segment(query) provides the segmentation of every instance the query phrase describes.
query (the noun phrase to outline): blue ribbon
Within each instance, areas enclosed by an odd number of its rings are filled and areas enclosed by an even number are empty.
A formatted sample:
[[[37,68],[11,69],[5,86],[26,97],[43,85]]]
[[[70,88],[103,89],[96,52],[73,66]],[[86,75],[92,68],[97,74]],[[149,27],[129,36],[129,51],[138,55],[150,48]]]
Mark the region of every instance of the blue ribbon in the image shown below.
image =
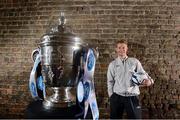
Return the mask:
[[[96,99],[94,83],[94,75],[95,65],[96,59],[94,53],[92,49],[89,49],[87,54],[86,57],[84,65],[84,75],[82,81],[80,81],[77,87],[77,88],[79,92],[81,88],[82,93],[77,92],[78,102],[84,102],[84,116],[83,116],[85,119],[88,111],[89,106],[90,106],[93,118],[94,119],[99,119],[99,111]],[[82,99],[83,96],[83,101]],[[82,86],[83,84],[83,88]]]
[[[40,59],[40,55],[38,53],[37,55],[34,62],[33,68],[30,75],[29,83],[29,87],[31,94],[32,98],[35,99],[44,99],[46,95],[45,92],[45,86],[43,78],[41,74],[39,75],[37,75],[37,71],[39,66],[40,68],[39,64],[41,63]],[[37,52],[36,50],[35,52]]]

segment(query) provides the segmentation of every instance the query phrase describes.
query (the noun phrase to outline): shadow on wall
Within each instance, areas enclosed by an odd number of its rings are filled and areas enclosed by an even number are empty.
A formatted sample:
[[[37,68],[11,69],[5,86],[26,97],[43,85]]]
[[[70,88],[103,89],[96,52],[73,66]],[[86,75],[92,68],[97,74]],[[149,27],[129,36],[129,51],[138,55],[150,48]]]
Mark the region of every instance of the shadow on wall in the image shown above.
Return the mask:
[[[130,57],[134,57],[140,60],[141,63],[144,63],[143,67],[150,76],[155,80],[155,84],[153,86],[140,88],[141,92],[140,96],[140,100],[142,107],[142,118],[157,118],[180,118],[178,111],[179,111],[179,101],[178,103],[179,98],[178,94],[179,92],[178,88],[179,84],[177,80],[171,80],[167,75],[168,66],[166,61],[164,60],[159,60],[156,62],[152,61],[148,58],[148,54],[146,54],[146,48],[143,44],[128,42],[129,50],[128,56]],[[109,110],[109,103],[108,99],[104,98],[105,102],[106,110],[101,112],[108,112],[108,113],[103,115],[108,118]],[[116,52],[110,52],[109,56],[111,60],[110,61],[116,58],[117,57],[115,53]],[[126,114],[125,117],[126,119]]]
[[[143,45],[138,43],[128,42],[128,56],[131,57],[139,58],[137,59],[140,60],[142,62],[145,55],[145,51],[146,47]],[[110,61],[114,60],[117,56],[115,50],[114,52],[114,48],[113,51],[109,53],[108,53],[111,60]]]
[[[150,73],[151,77],[155,80],[155,84],[152,86],[148,88],[141,88],[141,95],[140,95],[142,107],[144,108],[144,110],[148,112],[148,116],[146,116],[146,117],[154,119],[156,118],[160,118],[160,119],[164,118],[169,119],[176,118],[180,118],[178,111],[179,107],[178,99],[178,88],[179,84],[177,80],[172,80],[167,78],[165,74],[160,70],[162,68],[160,67],[166,66],[165,62],[160,62],[158,63],[149,65]]]

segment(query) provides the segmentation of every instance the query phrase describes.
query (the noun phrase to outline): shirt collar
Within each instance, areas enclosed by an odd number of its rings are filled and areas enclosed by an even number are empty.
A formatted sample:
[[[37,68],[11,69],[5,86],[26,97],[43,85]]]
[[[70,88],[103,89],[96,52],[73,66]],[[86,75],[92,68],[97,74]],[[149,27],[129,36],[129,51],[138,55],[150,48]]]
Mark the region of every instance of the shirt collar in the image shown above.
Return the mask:
[[[127,60],[128,56],[126,56],[123,58],[119,56],[118,55],[118,59],[122,61],[123,61]]]
[[[124,60],[125,62],[128,58],[128,56],[127,56],[123,58],[122,59],[119,55],[116,60],[118,62],[115,64],[120,65],[121,65]]]

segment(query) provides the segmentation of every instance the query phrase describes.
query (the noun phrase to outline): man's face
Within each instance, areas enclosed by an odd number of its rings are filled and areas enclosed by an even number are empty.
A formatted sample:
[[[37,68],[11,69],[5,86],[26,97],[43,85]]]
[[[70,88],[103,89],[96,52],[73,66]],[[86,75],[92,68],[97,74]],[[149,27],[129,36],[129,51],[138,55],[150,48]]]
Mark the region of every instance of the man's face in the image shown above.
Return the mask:
[[[123,43],[118,43],[116,47],[116,51],[118,55],[119,56],[123,57],[127,55],[127,51],[128,49],[127,44]]]

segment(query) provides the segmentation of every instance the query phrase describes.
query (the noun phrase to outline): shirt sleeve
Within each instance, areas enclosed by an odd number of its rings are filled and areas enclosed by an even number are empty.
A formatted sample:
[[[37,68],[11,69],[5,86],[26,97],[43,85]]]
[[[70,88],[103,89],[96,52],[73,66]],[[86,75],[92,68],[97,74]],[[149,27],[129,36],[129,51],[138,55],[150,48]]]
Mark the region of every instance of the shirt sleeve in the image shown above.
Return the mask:
[[[142,65],[138,59],[137,62],[137,72],[139,73],[143,73],[145,76],[146,74],[146,76],[148,79],[149,80],[153,79],[148,75],[148,73],[143,69]]]
[[[113,87],[115,82],[114,77],[114,69],[112,63],[110,63],[108,67],[107,76],[107,84],[108,92],[109,98],[113,93]]]
[[[143,69],[142,65],[138,59],[137,62],[136,72],[146,74],[145,70]]]

